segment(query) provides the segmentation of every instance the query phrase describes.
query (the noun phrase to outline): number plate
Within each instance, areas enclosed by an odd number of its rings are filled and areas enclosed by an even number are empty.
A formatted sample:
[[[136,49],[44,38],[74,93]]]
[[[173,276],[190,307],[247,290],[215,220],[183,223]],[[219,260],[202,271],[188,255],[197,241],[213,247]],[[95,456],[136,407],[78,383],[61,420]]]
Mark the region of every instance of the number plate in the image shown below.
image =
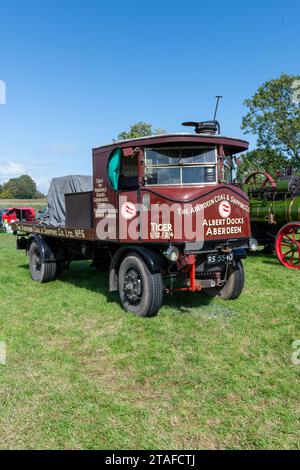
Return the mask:
[[[210,265],[217,264],[232,263],[234,259],[234,256],[232,252],[231,253],[221,254],[211,254],[207,255],[207,263]]]

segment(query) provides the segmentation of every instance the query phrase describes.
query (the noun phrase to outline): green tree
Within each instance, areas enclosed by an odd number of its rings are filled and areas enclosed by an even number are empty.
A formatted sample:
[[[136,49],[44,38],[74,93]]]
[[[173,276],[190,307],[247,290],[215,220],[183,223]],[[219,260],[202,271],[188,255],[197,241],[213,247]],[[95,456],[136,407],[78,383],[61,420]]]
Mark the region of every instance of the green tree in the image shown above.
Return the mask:
[[[118,134],[117,140],[125,140],[134,138],[145,137],[152,135],[165,134],[166,132],[165,130],[161,129],[153,129],[152,124],[140,121],[130,126],[130,127],[129,131],[124,131]]]
[[[267,172],[273,176],[275,176],[277,171],[286,168],[290,161],[283,155],[276,152],[278,151],[268,148],[259,148],[241,155],[240,160],[240,164],[238,168],[238,178],[241,182],[248,175],[252,172],[258,170]]]
[[[47,196],[43,193],[39,191],[38,190],[35,197],[36,197],[37,199],[44,198]]]
[[[13,193],[8,189],[6,189],[2,187],[0,193],[0,199],[13,199]]]
[[[19,176],[21,177],[11,179],[7,182],[3,184],[1,192],[2,198],[26,199],[33,199],[37,197],[38,193],[36,185],[34,181],[30,176],[26,175]]]
[[[291,160],[292,164],[299,166],[300,162],[300,101],[299,97],[300,83],[300,76],[282,74],[279,78],[270,80],[265,82],[250,99],[246,99],[244,103],[249,109],[248,113],[243,117],[242,124],[242,128],[245,133],[251,133],[257,135],[257,140],[258,148],[274,149],[278,153]]]

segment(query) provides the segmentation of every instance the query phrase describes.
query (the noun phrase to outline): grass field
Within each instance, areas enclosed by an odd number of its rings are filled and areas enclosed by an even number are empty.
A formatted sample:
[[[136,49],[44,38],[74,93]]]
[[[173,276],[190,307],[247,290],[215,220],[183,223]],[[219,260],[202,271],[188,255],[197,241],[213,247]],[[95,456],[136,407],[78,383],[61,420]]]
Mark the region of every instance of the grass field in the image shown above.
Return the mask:
[[[235,301],[210,300],[199,294],[176,295],[165,298],[165,304],[157,317],[150,319],[138,318],[123,311],[116,296],[107,292],[107,275],[99,273],[86,262],[76,263],[56,281],[43,285],[31,281],[24,252],[15,251],[15,238],[11,235],[0,235],[0,341],[6,342],[7,354],[6,365],[0,365],[0,448],[117,449],[185,448],[190,449],[257,449],[270,448],[299,449],[300,435],[299,421],[300,413],[300,367],[291,362],[292,342],[300,338],[300,273],[282,267],[273,256],[253,256],[245,260],[246,286],[243,295]]]
[[[33,207],[37,210],[47,205],[47,200],[46,198],[44,199],[31,199],[27,200],[15,199],[10,200],[8,199],[0,199],[0,208],[4,208],[22,206],[28,206]]]

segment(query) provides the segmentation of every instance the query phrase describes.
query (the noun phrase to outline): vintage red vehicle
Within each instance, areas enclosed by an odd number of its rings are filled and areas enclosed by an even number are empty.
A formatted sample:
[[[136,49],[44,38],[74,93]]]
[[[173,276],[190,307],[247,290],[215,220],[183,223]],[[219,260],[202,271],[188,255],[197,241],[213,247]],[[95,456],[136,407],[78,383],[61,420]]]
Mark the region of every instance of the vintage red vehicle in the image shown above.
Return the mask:
[[[41,282],[51,281],[72,261],[80,259],[92,259],[94,265],[107,270],[110,291],[118,290],[123,308],[140,316],[151,316],[157,313],[162,303],[164,291],[171,293],[177,290],[201,291],[210,296],[219,296],[224,299],[236,299],[242,291],[244,284],[244,272],[241,259],[245,256],[251,242],[249,201],[247,195],[233,183],[229,169],[235,154],[247,150],[247,141],[222,136],[217,134],[218,124],[216,120],[195,124],[196,133],[190,133],[159,135],[116,142],[93,149],[93,175],[90,188],[88,181],[75,177],[53,180],[48,196],[48,223],[18,223],[13,227],[18,236],[18,248],[28,249],[31,275],[34,280]],[[65,200],[65,215],[62,207]]]
[[[2,217],[3,223],[9,224],[9,225],[17,221],[26,221],[30,222],[35,220],[36,216],[34,207],[12,207],[7,209],[6,209],[5,213],[2,214]]]

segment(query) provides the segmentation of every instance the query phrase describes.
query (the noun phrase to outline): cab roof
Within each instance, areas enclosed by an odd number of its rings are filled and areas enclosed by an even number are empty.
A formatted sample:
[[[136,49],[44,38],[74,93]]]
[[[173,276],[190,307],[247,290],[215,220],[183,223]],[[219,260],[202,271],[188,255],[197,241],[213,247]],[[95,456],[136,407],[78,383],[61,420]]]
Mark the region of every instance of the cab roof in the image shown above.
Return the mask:
[[[134,146],[144,146],[142,147],[151,146],[164,146],[168,145],[173,146],[177,144],[182,145],[194,144],[215,145],[223,145],[226,154],[233,154],[242,152],[248,149],[249,143],[244,140],[224,136],[208,134],[178,133],[174,134],[169,134],[155,135],[118,141],[98,147],[93,149],[94,155],[106,149],[111,149],[112,150],[117,147],[122,148],[126,148]]]

